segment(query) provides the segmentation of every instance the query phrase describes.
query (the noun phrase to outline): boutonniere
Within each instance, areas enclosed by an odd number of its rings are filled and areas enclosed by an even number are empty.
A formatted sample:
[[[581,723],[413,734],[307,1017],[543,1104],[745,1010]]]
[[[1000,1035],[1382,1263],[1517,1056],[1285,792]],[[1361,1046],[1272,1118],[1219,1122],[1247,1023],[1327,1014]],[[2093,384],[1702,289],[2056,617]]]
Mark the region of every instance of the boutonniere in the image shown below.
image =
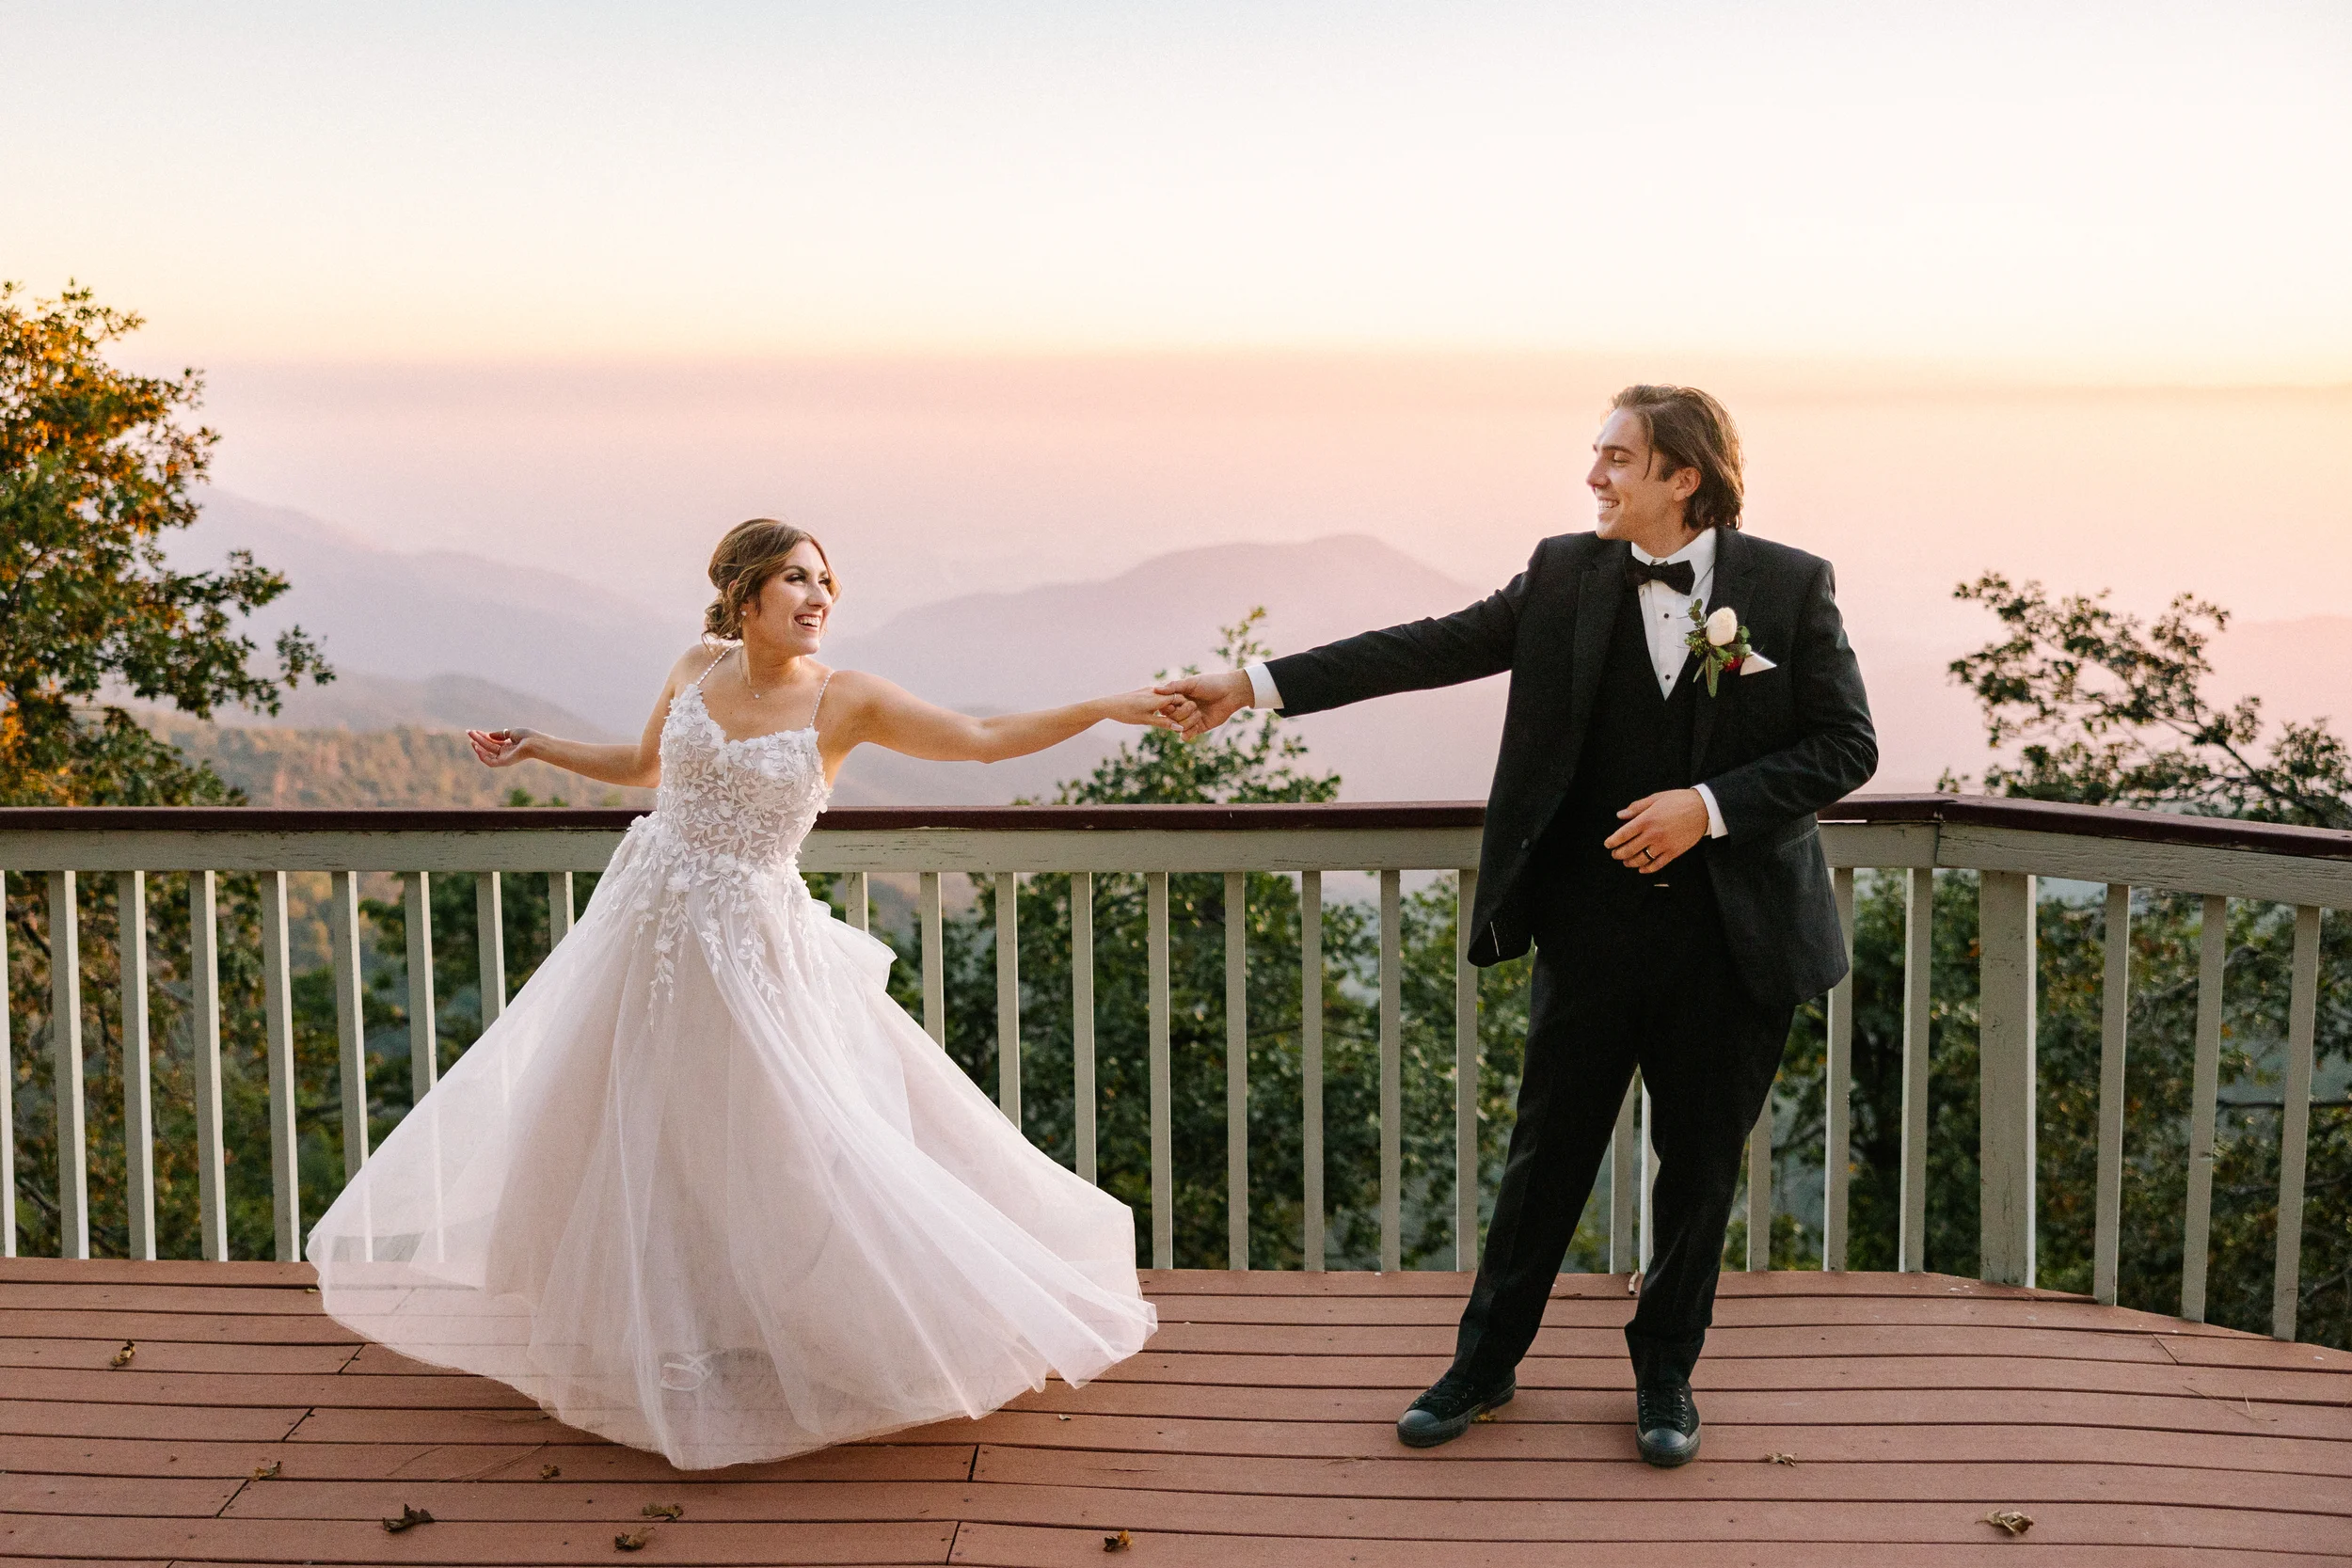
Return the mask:
[[[1728,606],[1718,607],[1711,614],[1704,612],[1694,599],[1688,611],[1695,628],[1686,637],[1686,645],[1702,660],[1698,678],[1704,677],[1709,697],[1717,695],[1719,678],[1725,673],[1738,673],[1745,661],[1756,656],[1750,646],[1748,628],[1740,622],[1737,612]]]

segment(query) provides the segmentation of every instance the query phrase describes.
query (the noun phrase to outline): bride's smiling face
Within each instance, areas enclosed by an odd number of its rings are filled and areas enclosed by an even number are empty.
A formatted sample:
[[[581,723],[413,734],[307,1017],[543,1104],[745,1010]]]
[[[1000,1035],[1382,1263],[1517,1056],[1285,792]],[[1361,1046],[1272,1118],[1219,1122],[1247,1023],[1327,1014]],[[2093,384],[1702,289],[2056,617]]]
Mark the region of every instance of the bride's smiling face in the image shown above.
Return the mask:
[[[836,583],[819,549],[805,540],[793,548],[783,566],[765,581],[757,594],[744,606],[742,631],[746,642],[784,656],[814,654],[818,650],[836,594]]]

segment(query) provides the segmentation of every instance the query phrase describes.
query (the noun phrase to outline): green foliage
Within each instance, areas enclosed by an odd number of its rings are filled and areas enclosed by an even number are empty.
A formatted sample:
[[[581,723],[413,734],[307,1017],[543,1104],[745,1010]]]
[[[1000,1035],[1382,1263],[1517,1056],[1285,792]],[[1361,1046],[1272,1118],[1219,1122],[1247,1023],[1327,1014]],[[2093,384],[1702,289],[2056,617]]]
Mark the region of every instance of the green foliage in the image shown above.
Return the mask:
[[[277,712],[281,688],[303,677],[331,678],[315,647],[295,628],[278,637],[275,677],[251,669],[254,642],[234,631],[231,621],[282,595],[287,582],[239,551],[222,572],[180,572],[167,564],[161,537],[196,520],[192,486],[203,477],[215,435],[175,422],[200,399],[201,380],[192,370],[176,380],[129,375],[105,362],[106,346],[140,325],[139,317],[98,305],[88,291],[70,288],[57,300],[20,303],[15,284],[0,284],[0,805],[170,804],[225,800],[229,794],[208,768],[194,768],[102,696],[119,690],[204,718],[224,704]]]
[[[2164,809],[2334,828],[2352,828],[2352,754],[2326,722],[2285,722],[2265,750],[2258,696],[2223,708],[2204,696],[2208,642],[2228,626],[2228,611],[2184,594],[2150,626],[2107,607],[2105,594],[2052,599],[2037,581],[2018,587],[1997,573],[1958,588],[1956,597],[1983,604],[2002,621],[2008,635],[1949,666],[1982,705],[1992,746],[2018,745],[2018,762],[1987,769],[1988,792],[2027,798]]]
[[[1987,788],[2007,795],[2341,827],[2352,824],[2352,787],[2342,745],[2324,723],[2282,725],[2266,747],[2257,699],[2219,709],[2203,695],[2209,638],[2227,625],[2227,612],[2184,594],[2152,627],[2106,608],[2104,595],[2058,599],[1991,574],[1958,590],[2000,616],[2007,635],[1951,666],[1983,705],[1991,745],[2016,748],[2017,764],[1988,768]],[[2201,899],[2143,891],[2134,895],[2118,1291],[2122,1304],[2166,1313],[2180,1307]],[[2207,1320],[2255,1332],[2269,1331],[2293,909],[2236,900],[2228,905],[2220,1108],[2217,1119]],[[2045,883],[2038,911],[2038,1277],[2044,1286],[2088,1291],[2091,1281],[2106,915],[2100,889]],[[1947,871],[1934,878],[1926,1263],[1929,1268],[1968,1275],[1978,1268],[1977,878]],[[1893,1267],[1899,1218],[1903,895],[1899,879],[1865,874],[1858,879],[1850,1266]],[[2352,1104],[2324,1095],[2312,1110],[2297,1335],[2312,1342],[2352,1347]],[[2352,924],[2337,916],[2323,925],[2316,1071],[2322,1085],[2352,1076]],[[1784,1192],[1820,1180],[1821,1060],[1815,1050],[1792,1056],[1780,1083]]]
[[[167,563],[162,536],[196,520],[194,496],[215,436],[178,421],[199,399],[201,379],[138,377],[106,363],[107,347],[140,325],[137,316],[98,305],[89,291],[69,288],[57,300],[24,302],[16,285],[0,283],[0,805],[180,805],[235,802],[240,796],[105,699],[124,692],[203,718],[229,704],[275,712],[284,685],[331,675],[299,630],[279,637],[274,675],[253,669],[254,642],[233,631],[233,620],[282,595],[287,583],[240,552],[222,572],[179,572]],[[227,876],[218,884],[229,1232],[243,1256],[270,1248],[265,1078],[260,1030],[260,903],[256,879]],[[56,1249],[54,1044],[45,1010],[50,918],[45,886],[17,875],[5,895],[14,1123],[20,1156],[12,1185],[24,1251]],[[197,1255],[186,877],[150,878],[151,1007],[159,1235],[183,1256]],[[117,895],[112,878],[81,879],[78,886],[93,1245],[119,1253],[125,1243]],[[323,1053],[314,1024],[296,1030],[304,1125],[317,1129],[334,1068],[331,1014]],[[305,1132],[305,1169],[326,1166],[317,1132]]]

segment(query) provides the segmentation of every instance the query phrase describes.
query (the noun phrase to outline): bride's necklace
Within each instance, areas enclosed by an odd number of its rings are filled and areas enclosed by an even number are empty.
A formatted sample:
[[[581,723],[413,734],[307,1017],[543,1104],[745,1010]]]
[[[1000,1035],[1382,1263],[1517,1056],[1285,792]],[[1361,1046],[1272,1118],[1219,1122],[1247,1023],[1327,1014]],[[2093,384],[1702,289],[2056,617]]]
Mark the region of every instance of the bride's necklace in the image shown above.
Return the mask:
[[[750,664],[747,645],[739,644],[739,652],[742,657],[741,660],[747,688],[755,702],[764,700],[764,693],[752,688],[752,668]]]

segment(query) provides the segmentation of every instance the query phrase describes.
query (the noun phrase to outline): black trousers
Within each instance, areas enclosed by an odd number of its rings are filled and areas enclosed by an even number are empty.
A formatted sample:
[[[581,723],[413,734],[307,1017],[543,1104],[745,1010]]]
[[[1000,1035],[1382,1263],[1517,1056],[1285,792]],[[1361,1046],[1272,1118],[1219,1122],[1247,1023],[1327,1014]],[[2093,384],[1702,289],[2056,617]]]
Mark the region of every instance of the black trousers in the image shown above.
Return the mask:
[[[1658,1169],[1651,1208],[1655,1237],[1638,1307],[1626,1333],[1637,1378],[1690,1375],[1709,1326],[1724,1237],[1745,1145],[1778,1068],[1794,1009],[1759,1006],[1740,987],[1703,866],[1665,871],[1663,887],[1617,872],[1565,880],[1538,915],[1529,1030],[1515,1127],[1473,1291],[1458,1330],[1455,1370],[1487,1383],[1513,1370],[1534,1342],[1549,1295],[1591,1192],[1636,1066],[1650,1095]]]

